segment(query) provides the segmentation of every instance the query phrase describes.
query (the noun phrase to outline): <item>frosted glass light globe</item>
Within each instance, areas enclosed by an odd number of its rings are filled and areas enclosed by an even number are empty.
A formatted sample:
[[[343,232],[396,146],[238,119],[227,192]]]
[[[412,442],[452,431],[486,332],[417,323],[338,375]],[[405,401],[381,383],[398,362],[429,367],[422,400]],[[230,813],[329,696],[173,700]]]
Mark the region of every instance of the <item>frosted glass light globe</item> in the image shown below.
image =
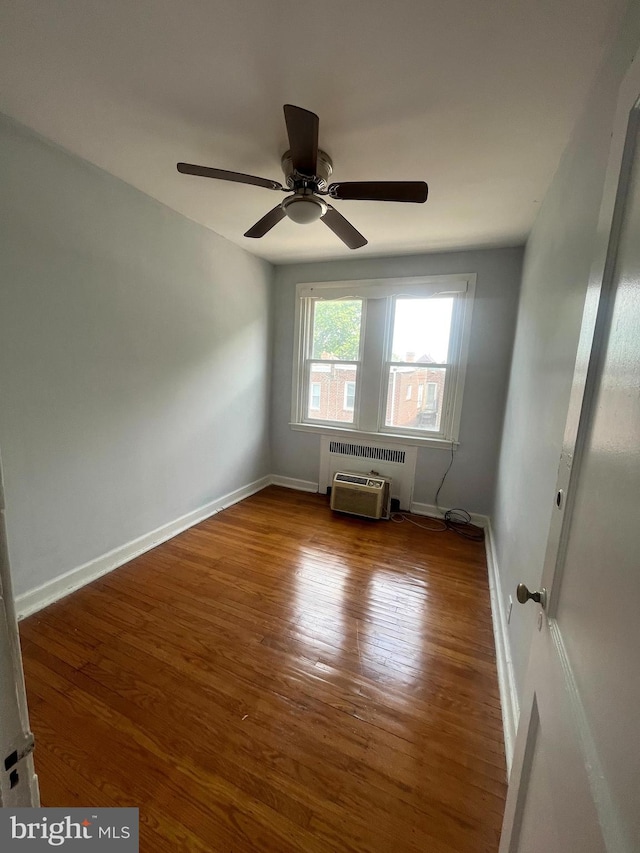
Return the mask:
[[[318,197],[311,195],[294,195],[284,201],[283,206],[286,215],[293,221],[299,224],[308,224],[318,220],[326,211],[326,204]]]

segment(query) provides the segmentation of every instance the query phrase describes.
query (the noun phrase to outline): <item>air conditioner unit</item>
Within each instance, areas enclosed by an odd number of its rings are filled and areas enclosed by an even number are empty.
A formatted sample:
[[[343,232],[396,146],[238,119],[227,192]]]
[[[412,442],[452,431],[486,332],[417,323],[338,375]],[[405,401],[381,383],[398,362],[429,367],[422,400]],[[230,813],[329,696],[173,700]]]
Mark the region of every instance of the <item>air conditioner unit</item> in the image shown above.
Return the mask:
[[[333,510],[372,519],[390,518],[390,493],[391,483],[388,478],[345,472],[336,472],[332,482],[330,505]]]

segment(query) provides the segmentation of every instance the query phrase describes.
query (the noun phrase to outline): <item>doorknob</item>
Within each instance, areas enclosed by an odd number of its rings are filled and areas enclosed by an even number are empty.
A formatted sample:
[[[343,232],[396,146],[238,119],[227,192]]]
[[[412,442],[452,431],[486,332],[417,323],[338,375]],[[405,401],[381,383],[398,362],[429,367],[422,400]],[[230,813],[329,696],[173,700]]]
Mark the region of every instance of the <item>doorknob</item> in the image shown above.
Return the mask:
[[[524,605],[528,600],[532,600],[535,602],[540,604],[544,608],[546,604],[546,590],[544,587],[539,591],[530,592],[526,585],[520,582],[517,587],[516,593],[518,602]]]

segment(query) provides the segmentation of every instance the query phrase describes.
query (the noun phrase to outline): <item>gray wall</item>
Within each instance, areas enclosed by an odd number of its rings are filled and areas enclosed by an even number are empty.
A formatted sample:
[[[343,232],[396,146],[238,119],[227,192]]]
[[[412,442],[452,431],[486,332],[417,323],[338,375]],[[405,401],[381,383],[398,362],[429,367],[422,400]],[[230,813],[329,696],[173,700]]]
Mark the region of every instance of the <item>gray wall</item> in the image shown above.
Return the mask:
[[[462,414],[459,449],[439,500],[441,506],[460,506],[477,513],[488,513],[491,509],[515,320],[521,271],[522,249],[516,248],[377,259],[366,258],[281,266],[276,269],[275,290],[275,329],[272,406],[272,458],[273,474],[318,482],[320,436],[291,430],[290,425],[295,297],[295,284],[302,281],[323,281],[476,272],[477,277],[469,360]],[[448,450],[420,448],[419,452],[414,501],[432,504],[438,484],[449,462]]]
[[[587,287],[619,85],[640,41],[640,4],[634,3],[619,38],[602,70],[582,117],[575,129],[527,243],[520,300],[493,515],[493,526],[504,602],[522,580],[531,589],[537,588],[541,577],[578,340],[583,304]],[[511,649],[518,692],[522,692],[536,609],[516,606],[509,626]]]
[[[101,171],[47,143],[8,120],[0,119],[0,442],[4,468],[9,544],[16,594],[20,594],[270,473],[268,414],[270,347],[270,266]]]

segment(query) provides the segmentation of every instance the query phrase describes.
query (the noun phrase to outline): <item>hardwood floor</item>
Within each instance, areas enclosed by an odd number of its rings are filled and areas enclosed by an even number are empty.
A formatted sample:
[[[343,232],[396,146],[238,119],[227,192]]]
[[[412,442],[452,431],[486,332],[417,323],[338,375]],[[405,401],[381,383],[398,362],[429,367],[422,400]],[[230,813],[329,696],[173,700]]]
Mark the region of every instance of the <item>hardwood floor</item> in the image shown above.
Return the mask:
[[[142,853],[166,851],[313,853],[486,853],[497,850],[506,788],[501,719],[483,544],[450,533],[431,533],[410,523],[371,522],[331,513],[324,497],[271,487],[217,515],[21,623],[23,654],[43,806],[139,806]]]

